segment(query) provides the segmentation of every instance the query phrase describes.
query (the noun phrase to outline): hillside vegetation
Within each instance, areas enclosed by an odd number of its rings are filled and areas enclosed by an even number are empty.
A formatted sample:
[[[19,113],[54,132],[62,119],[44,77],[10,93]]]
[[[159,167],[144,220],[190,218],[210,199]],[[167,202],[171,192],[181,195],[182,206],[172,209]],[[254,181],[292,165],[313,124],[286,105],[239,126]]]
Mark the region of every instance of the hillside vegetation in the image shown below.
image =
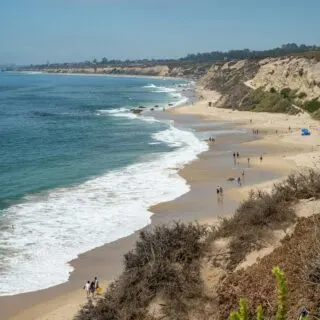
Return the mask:
[[[210,68],[206,75],[201,79],[200,83],[205,89],[218,91],[222,96],[215,104],[217,107],[234,108],[241,110],[245,110],[288,113],[294,114],[298,112],[300,108],[314,114],[315,119],[319,117],[320,100],[320,64],[317,60],[290,56],[292,57],[274,58],[269,58],[261,60],[247,60],[217,64]]]
[[[240,297],[246,298],[253,316],[258,305],[262,305],[266,319],[273,319],[277,311],[278,301],[271,269],[275,266],[280,266],[287,276],[288,288],[287,319],[295,319],[300,308],[305,305],[314,313],[320,303],[320,243],[317,237],[320,226],[320,213],[312,217],[298,220],[292,205],[302,199],[320,199],[320,173],[311,170],[303,174],[291,175],[285,181],[274,186],[271,194],[261,192],[251,193],[248,200],[242,203],[232,218],[223,220],[219,227],[214,228],[193,224],[176,223],[169,226],[160,226],[152,230],[142,232],[134,250],[125,255],[125,269],[121,276],[110,286],[105,295],[94,306],[90,301],[76,316],[77,320],[96,320],[173,319],[228,319],[230,312],[237,309]],[[248,268],[237,271],[237,267],[245,258],[248,253],[264,247],[271,233],[277,230],[284,230],[296,221],[298,221],[295,231],[286,237],[282,245],[259,262]],[[223,241],[227,243],[223,250],[217,244]]]

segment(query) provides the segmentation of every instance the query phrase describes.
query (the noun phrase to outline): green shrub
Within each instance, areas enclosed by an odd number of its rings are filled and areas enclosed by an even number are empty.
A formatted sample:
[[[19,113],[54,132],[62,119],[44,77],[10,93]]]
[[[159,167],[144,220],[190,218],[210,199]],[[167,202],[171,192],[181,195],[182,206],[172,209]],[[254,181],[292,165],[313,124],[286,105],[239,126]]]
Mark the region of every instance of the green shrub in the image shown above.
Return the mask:
[[[257,104],[264,98],[265,94],[264,90],[260,88],[257,89],[251,92],[249,96],[251,100],[254,105]]]
[[[284,274],[280,269],[279,267],[275,267],[272,271],[275,276],[277,281],[278,301],[278,307],[276,316],[276,320],[285,320],[285,318],[287,310],[287,283]]]
[[[159,294],[166,298],[166,308],[179,314],[177,318],[185,318],[188,308],[187,299],[201,299],[203,293],[200,272],[200,258],[205,252],[207,244],[206,240],[210,233],[207,227],[193,224],[175,223],[169,226],[158,226],[151,230],[142,231],[134,249],[125,255],[124,270],[120,278],[109,287],[103,299],[99,300],[95,307],[89,304],[79,311],[76,320],[87,320],[96,319],[111,320],[134,319],[148,319],[146,309],[154,298]]]
[[[319,109],[312,114],[312,118],[316,120],[320,120],[320,109]]]
[[[298,98],[300,99],[304,99],[303,98],[307,97],[307,94],[305,92],[301,92],[298,94]]]
[[[289,101],[285,99],[278,99],[278,100],[274,106],[273,109],[274,112],[280,112],[284,113],[289,111],[290,109],[291,111],[291,105],[290,101]]]
[[[251,107],[250,109],[254,111],[261,112],[271,112],[288,113],[292,109],[291,105],[291,101],[293,93],[290,89],[290,92],[284,91],[284,94],[279,93],[272,87],[269,92],[260,88],[253,91],[249,94],[248,101],[249,99]]]
[[[273,197],[277,199],[276,201],[281,201],[290,202],[295,200],[304,199],[308,199],[313,198],[320,199],[320,172],[313,169],[309,169],[308,171],[301,173],[291,174],[282,182],[275,184],[273,190]]]
[[[289,88],[283,88],[280,92],[280,93],[283,97],[284,98],[289,100],[290,101],[294,100],[296,98],[297,90],[293,90]]]
[[[276,320],[285,320],[287,311],[287,301],[288,299],[287,294],[288,292],[287,287],[287,283],[284,274],[279,267],[274,267],[272,271],[276,278],[277,285],[277,289],[278,305],[276,316]],[[239,310],[231,312],[229,320],[248,320],[249,314],[247,301],[241,297],[239,304]],[[263,320],[263,310],[260,304],[257,309],[257,320]]]
[[[290,98],[291,93],[291,89],[287,87],[288,88],[283,88],[280,92],[281,95],[285,98]]]
[[[222,221],[221,225],[217,232],[217,237],[231,237],[230,248],[230,259],[228,267],[231,270],[241,262],[250,251],[260,249],[262,246],[263,234],[266,230],[292,223],[295,219],[295,213],[286,203],[286,198],[278,195],[278,193],[270,194],[259,191],[255,192],[251,191],[249,198],[240,204],[233,217]]]
[[[266,230],[288,225],[295,221],[296,216],[293,210],[289,204],[296,200],[313,198],[320,199],[320,172],[312,169],[305,172],[289,175],[284,181],[275,184],[270,194],[259,191],[250,193],[249,198],[240,204],[233,217],[223,220],[220,227],[217,231],[217,237],[232,237],[230,243],[230,259],[228,268],[232,270],[236,266],[245,258],[246,254],[253,250],[260,249],[262,245],[263,234]]]
[[[242,298],[241,297],[239,304],[239,309],[240,310],[231,312],[229,320],[248,320],[248,304],[246,300]]]
[[[312,113],[319,110],[320,108],[320,101],[317,99],[313,99],[313,100],[305,102],[304,107],[305,109],[311,113]]]
[[[273,87],[271,87],[269,91],[271,92],[269,93],[276,93],[277,92],[275,88]]]
[[[257,309],[257,318],[256,316],[257,320],[263,320],[263,310],[262,305],[259,305]]]

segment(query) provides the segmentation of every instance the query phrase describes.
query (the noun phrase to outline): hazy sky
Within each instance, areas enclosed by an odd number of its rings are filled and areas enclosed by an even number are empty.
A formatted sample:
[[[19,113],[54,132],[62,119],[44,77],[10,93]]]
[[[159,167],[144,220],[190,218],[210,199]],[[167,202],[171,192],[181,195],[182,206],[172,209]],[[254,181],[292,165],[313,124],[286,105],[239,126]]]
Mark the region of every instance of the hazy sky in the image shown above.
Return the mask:
[[[320,0],[173,0],[0,0],[0,63],[34,63],[76,61],[90,60],[103,57],[124,59],[147,58],[176,58],[191,53],[245,48],[256,49],[272,48],[290,42],[320,45]]]

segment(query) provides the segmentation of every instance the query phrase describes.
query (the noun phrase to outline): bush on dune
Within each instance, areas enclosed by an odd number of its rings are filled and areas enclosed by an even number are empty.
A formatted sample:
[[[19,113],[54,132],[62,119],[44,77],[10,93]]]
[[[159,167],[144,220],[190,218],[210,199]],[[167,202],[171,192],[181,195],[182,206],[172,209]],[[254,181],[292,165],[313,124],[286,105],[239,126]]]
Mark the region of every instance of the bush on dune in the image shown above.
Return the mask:
[[[287,99],[291,102],[295,101],[294,100],[297,96],[297,90],[293,90],[287,87],[288,88],[284,88],[280,91],[280,95],[281,94],[283,98]]]
[[[320,109],[319,109],[312,114],[312,118],[316,120],[320,120]]]
[[[320,110],[320,101],[318,99],[314,99],[310,101],[306,101],[304,105],[304,108],[311,113],[312,113],[316,112]]]
[[[246,104],[250,105],[250,109],[253,111],[260,112],[288,113],[293,113],[291,114],[297,113],[297,110],[291,106],[293,100],[295,96],[295,92],[287,88],[284,89],[279,93],[273,88],[270,89],[270,91],[264,91],[261,87],[251,92],[246,100]]]
[[[231,271],[242,261],[249,252],[260,249],[263,245],[264,234],[269,230],[282,228],[293,222],[295,219],[295,213],[288,205],[284,205],[284,200],[274,195],[270,195],[260,191],[258,192],[251,192],[248,199],[242,203],[236,211],[234,216],[229,219],[224,219],[221,226],[217,232],[217,236],[224,237],[231,237],[230,246],[230,259],[228,267]]]
[[[166,304],[166,308],[181,312],[181,317],[188,309],[187,300],[196,297],[202,297],[202,282],[200,276],[200,259],[207,247],[206,240],[210,232],[208,228],[200,225],[175,223],[171,226],[156,226],[153,231],[142,231],[139,239],[134,250],[125,255],[124,265],[125,269],[119,280],[113,283],[105,294],[105,299],[99,301],[95,307],[88,305],[80,311],[76,319],[81,320],[94,319],[98,320],[135,319],[152,319],[152,315],[148,315],[147,308],[153,299],[159,296],[164,297]]]
[[[250,313],[250,319],[254,319],[254,312],[260,304],[263,308],[264,319],[274,319],[279,305],[280,296],[277,297],[274,293],[273,277],[270,271],[275,265],[279,266],[285,272],[288,290],[287,295],[284,289],[281,299],[286,298],[288,303],[281,303],[285,306],[281,310],[286,310],[286,315],[285,319],[300,319],[299,315],[304,305],[315,317],[310,316],[309,319],[315,319],[319,318],[320,294],[320,244],[319,236],[320,224],[320,212],[317,214],[307,218],[300,218],[295,228],[294,233],[287,235],[282,241],[281,246],[277,247],[272,253],[262,258],[260,262],[253,265],[245,269],[229,274],[224,280],[218,290],[219,300],[219,309],[220,319],[227,319],[230,311],[236,309],[240,297],[244,297],[247,299]]]
[[[310,168],[307,172],[292,174],[287,177],[284,182],[279,183],[275,184],[273,191],[274,196],[278,199],[283,200],[287,202],[302,199],[306,199],[313,198],[320,199],[320,172]]]
[[[301,199],[320,198],[320,172],[311,169],[306,172],[289,175],[284,181],[274,185],[271,194],[259,191],[250,193],[248,199],[241,203],[232,218],[223,220],[220,227],[217,232],[217,237],[231,237],[230,248],[230,259],[228,267],[231,271],[241,262],[250,251],[260,249],[263,245],[263,234],[269,230],[285,228],[290,224],[295,221],[296,216],[290,205],[295,201]]]

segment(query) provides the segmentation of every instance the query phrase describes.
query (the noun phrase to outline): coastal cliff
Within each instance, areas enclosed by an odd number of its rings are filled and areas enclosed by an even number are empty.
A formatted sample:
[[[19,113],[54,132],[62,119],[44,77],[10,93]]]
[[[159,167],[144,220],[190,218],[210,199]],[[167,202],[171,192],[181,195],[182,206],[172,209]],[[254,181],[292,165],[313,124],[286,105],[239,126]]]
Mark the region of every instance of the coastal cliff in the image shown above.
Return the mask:
[[[320,62],[304,58],[290,57],[282,59],[272,59],[272,58],[261,60],[259,63],[259,70],[251,81],[251,85],[256,88],[261,87],[269,91],[272,87],[279,91],[287,87],[297,91],[298,94],[305,93],[303,99],[319,99],[320,95]]]
[[[202,78],[199,84],[206,89],[215,90],[221,94],[220,99],[214,103],[217,107],[234,108],[243,110],[296,113],[300,107],[307,110],[312,113],[317,111],[320,107],[320,62],[315,59],[311,59],[291,56],[293,57],[271,58],[260,60],[244,60],[228,62],[214,65],[209,70]]]
[[[117,66],[77,67],[71,67],[67,66],[39,68],[33,67],[31,69],[25,68],[22,70],[27,71],[37,71],[49,73],[66,73],[77,74],[118,75],[141,76],[169,77],[184,78],[192,78],[196,79],[201,77],[207,72],[211,65],[211,63],[188,63],[184,64],[153,65],[148,66],[148,65]]]

